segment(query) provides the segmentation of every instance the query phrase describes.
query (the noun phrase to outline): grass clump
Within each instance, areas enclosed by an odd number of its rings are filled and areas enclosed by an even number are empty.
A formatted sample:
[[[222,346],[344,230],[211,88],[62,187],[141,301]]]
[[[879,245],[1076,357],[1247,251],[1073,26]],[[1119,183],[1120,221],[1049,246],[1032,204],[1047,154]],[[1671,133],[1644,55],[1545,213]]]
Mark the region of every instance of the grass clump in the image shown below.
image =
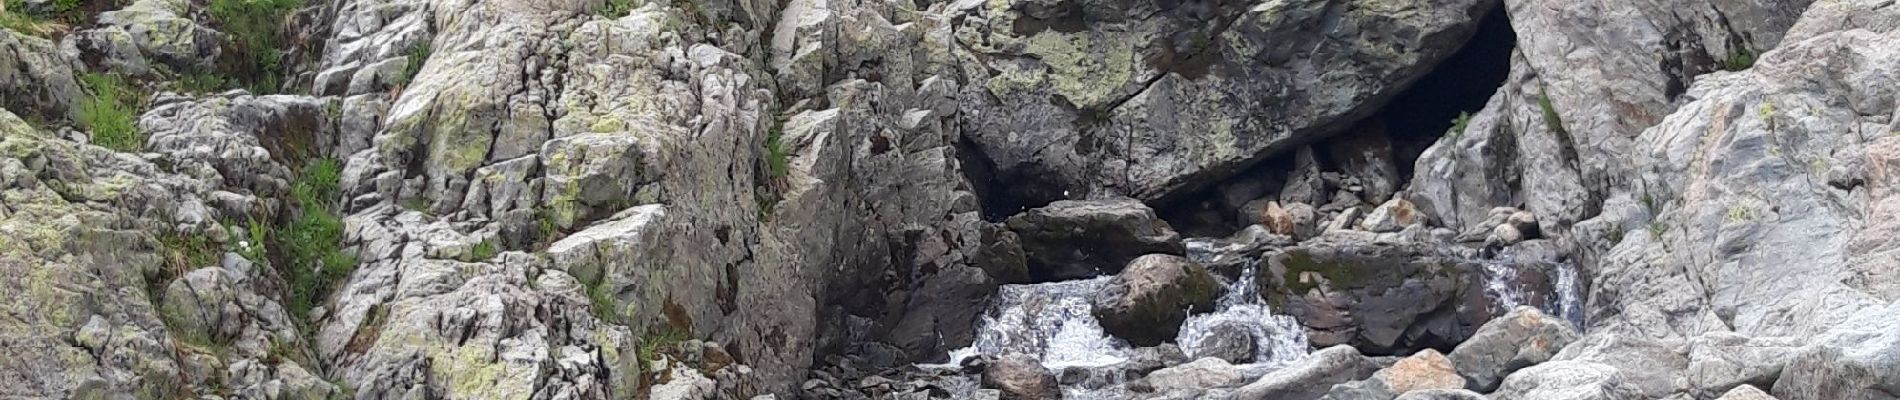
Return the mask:
[[[1757,59],[1757,53],[1752,50],[1745,48],[1741,48],[1720,62],[1719,68],[1728,71],[1739,71],[1752,68]]]
[[[1542,113],[1544,121],[1549,130],[1559,133],[1568,133],[1563,124],[1561,117],[1555,109],[1553,104],[1547,92],[1540,92],[1539,103]]]
[[[332,199],[339,195],[340,164],[334,159],[318,159],[310,162],[302,169],[301,175],[292,187],[291,196],[299,207],[298,211],[270,235],[273,245],[279,252],[280,265],[291,286],[289,306],[296,315],[305,316],[328,295],[331,288],[351,271],[356,263],[355,257],[339,248],[344,238],[343,224],[333,211]]]
[[[1448,133],[1451,137],[1456,138],[1461,137],[1464,132],[1468,127],[1471,117],[1469,112],[1460,112],[1460,114],[1451,121],[1452,126],[1448,131]]]
[[[602,7],[596,10],[596,15],[606,18],[613,19],[628,15],[636,6],[635,0],[606,0]]]
[[[136,126],[137,108],[144,95],[118,74],[87,73],[80,78],[90,93],[81,103],[80,125],[91,131],[94,144],[121,152],[139,150],[144,144],[145,139]]]
[[[287,42],[284,29],[286,15],[303,6],[303,0],[210,0],[209,12],[218,30],[225,33],[228,40],[224,45],[228,57],[224,60],[226,71],[239,78],[232,82],[246,85],[253,93],[275,93],[284,72],[282,62]]]
[[[492,241],[485,240],[471,247],[469,254],[470,259],[466,261],[480,261],[490,259],[497,255],[499,251]]]
[[[607,286],[603,278],[603,282],[598,282],[587,287],[587,294],[590,301],[591,310],[596,318],[609,323],[620,323],[622,319],[615,304],[617,299],[606,287]]]
[[[420,41],[410,46],[406,51],[406,59],[403,71],[396,79],[396,83],[406,85],[411,82],[432,55],[432,46],[430,42],[426,41]]]

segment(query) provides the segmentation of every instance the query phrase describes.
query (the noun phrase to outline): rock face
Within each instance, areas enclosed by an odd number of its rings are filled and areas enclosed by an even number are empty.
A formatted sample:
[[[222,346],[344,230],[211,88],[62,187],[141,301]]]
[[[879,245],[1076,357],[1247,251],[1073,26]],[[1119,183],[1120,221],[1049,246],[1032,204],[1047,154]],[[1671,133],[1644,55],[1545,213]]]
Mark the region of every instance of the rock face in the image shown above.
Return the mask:
[[[1101,291],[1094,300],[1093,312],[1105,331],[1139,346],[1152,346],[1176,337],[1182,322],[1192,313],[1212,310],[1221,289],[1220,285],[1204,267],[1179,256],[1155,254],[1136,258]]]
[[[1331,3],[1273,3],[1259,7],[1208,4],[1182,8],[1163,2],[1100,4],[1085,1],[958,3],[965,29],[958,31],[957,45],[971,50],[973,59],[992,60],[973,76],[960,98],[963,115],[973,116],[965,127],[1009,197],[1030,206],[1066,198],[1123,195],[1149,201],[1180,194],[1271,154],[1291,150],[1295,144],[1339,131],[1378,107],[1455,50],[1496,2],[1479,0],[1441,0],[1406,8],[1378,2],[1353,3],[1366,12],[1341,12]],[[1332,27],[1322,35],[1311,27]]]
[[[83,95],[73,72],[79,63],[57,49],[57,43],[8,30],[0,30],[0,106],[21,118],[40,120],[58,120],[78,117],[79,103]]]
[[[1038,281],[1052,281],[1084,278],[1114,273],[1134,259],[1149,254],[1183,254],[1185,250],[1178,235],[1147,206],[1129,199],[1097,201],[1061,201],[1011,217],[1007,224],[1021,239],[1032,278]]]
[[[1514,0],[1176,2],[1067,0],[952,1],[456,2],[437,0],[326,0],[235,22],[227,1],[6,2],[0,36],[0,276],[1,398],[512,398],[561,399],[817,397],[910,399],[944,397],[959,373],[910,366],[973,344],[997,287],[1114,275],[1093,303],[1101,328],[1143,349],[1121,366],[1050,373],[1031,355],[990,364],[976,397],[1054,398],[1067,386],[1098,389],[1139,376],[1152,397],[1576,399],[1675,398],[1888,399],[1900,392],[1900,276],[1895,161],[1900,158],[1900,9],[1890,0],[1716,0],[1699,2]],[[1167,346],[1188,314],[1211,309],[1222,279],[1240,276],[1263,255],[1253,283],[1275,311],[1297,317],[1316,353],[1246,384],[1242,367],[1263,343],[1218,326],[1188,360]],[[1463,46],[1494,40],[1511,47],[1504,84],[1441,137],[1399,117]],[[287,69],[262,78],[295,95],[195,87],[199,77],[256,54]],[[136,110],[92,110],[92,74],[122,74],[136,91]],[[96,117],[135,119],[130,150],[85,145]],[[321,241],[285,235],[312,211],[334,211]],[[1202,263],[1175,230],[1201,236],[1234,235]],[[1513,35],[1469,43],[1479,21],[1499,12]],[[238,48],[250,28],[271,28],[288,49]],[[288,252],[300,245],[335,247],[314,269]],[[1581,308],[1554,302],[1559,285],[1588,294]],[[1361,354],[1406,356],[1388,367]],[[1531,288],[1505,297],[1491,285]]]

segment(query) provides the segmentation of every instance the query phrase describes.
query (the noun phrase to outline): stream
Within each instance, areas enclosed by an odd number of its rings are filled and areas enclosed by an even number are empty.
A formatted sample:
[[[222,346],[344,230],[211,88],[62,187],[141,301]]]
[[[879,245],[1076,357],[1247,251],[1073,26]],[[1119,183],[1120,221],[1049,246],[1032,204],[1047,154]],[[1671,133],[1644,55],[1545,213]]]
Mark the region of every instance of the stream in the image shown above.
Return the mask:
[[[974,344],[951,352],[949,363],[924,366],[932,368],[954,368],[969,357],[1023,354],[1035,356],[1045,368],[1060,376],[1065,399],[1118,399],[1130,397],[1117,366],[1131,361],[1136,350],[1122,340],[1107,334],[1092,314],[1091,298],[1113,279],[1109,276],[1049,283],[1005,285],[1000,288],[982,321]],[[1255,351],[1252,363],[1235,365],[1249,381],[1299,360],[1312,350],[1301,326],[1293,317],[1275,314],[1253,282],[1263,265],[1260,259],[1249,259],[1238,278],[1227,284],[1214,312],[1195,314],[1184,321],[1174,342],[1187,354],[1195,354],[1215,326],[1228,324],[1242,327],[1254,337]],[[1485,293],[1501,311],[1530,303],[1521,287],[1518,266],[1509,260],[1467,260],[1482,265],[1485,278]],[[1555,297],[1544,310],[1582,327],[1581,297],[1576,268],[1568,264],[1552,265],[1548,284]],[[1219,240],[1191,239],[1187,241],[1188,258],[1205,264],[1224,254]],[[967,382],[968,389],[975,389],[975,382]],[[1086,374],[1085,378],[1065,375]]]

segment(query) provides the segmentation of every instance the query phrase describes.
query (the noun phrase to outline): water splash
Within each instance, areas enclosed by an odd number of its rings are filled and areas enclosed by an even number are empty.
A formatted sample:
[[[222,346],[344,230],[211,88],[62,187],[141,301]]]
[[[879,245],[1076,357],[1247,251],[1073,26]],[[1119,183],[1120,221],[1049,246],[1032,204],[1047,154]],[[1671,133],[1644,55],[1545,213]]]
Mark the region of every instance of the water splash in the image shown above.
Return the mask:
[[[1579,329],[1585,326],[1582,308],[1584,295],[1579,284],[1578,269],[1572,262],[1521,261],[1507,259],[1503,260],[1475,260],[1483,267],[1485,279],[1485,293],[1502,310],[1510,310],[1518,306],[1528,304],[1536,305],[1547,314],[1560,317]],[[1550,294],[1548,301],[1531,301],[1520,279],[1526,269],[1533,269],[1548,279]]]
[[[1219,300],[1215,312],[1190,316],[1183,324],[1177,341],[1185,353],[1195,354],[1201,349],[1205,340],[1215,332],[1214,328],[1223,325],[1238,326],[1252,336],[1255,345],[1253,363],[1265,366],[1280,366],[1296,360],[1307,352],[1309,345],[1303,329],[1292,316],[1275,315],[1265,303],[1255,283],[1258,267],[1257,263],[1244,269],[1238,279],[1228,285],[1225,292]]]
[[[1037,356],[1045,367],[1055,370],[1070,367],[1097,367],[1117,364],[1126,360],[1127,345],[1122,341],[1106,334],[1092,313],[1091,299],[1112,277],[1099,277],[1083,280],[1036,284],[1002,286],[994,300],[991,312],[984,317],[975,342],[971,348],[952,351],[952,364],[974,355],[1028,354]]]

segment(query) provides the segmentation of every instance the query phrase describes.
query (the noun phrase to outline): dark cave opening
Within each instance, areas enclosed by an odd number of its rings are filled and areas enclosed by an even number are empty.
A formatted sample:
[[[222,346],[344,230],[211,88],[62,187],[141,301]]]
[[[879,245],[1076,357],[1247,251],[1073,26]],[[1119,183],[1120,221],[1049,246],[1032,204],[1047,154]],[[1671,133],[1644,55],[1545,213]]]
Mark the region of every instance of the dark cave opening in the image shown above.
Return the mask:
[[[1335,135],[1308,145],[1321,171],[1341,172],[1349,161],[1342,159],[1342,154],[1360,154],[1371,135],[1373,143],[1389,143],[1390,149],[1382,163],[1390,162],[1388,171],[1396,189],[1407,187],[1419,156],[1448,132],[1462,114],[1476,114],[1508,79],[1511,55],[1516,46],[1516,37],[1504,8],[1500,5],[1487,13],[1462,48],[1444,60],[1373,114]],[[1296,151],[1289,151],[1262,161],[1219,183],[1159,210],[1175,229],[1191,236],[1224,236],[1257,222],[1259,199],[1280,200],[1282,188],[1296,168]],[[1377,194],[1360,193],[1361,200],[1371,207],[1384,200]],[[1328,198],[1344,189],[1329,182],[1322,194]]]
[[[1461,114],[1476,114],[1503,84],[1509,73],[1511,55],[1515,47],[1516,38],[1504,8],[1500,5],[1485,17],[1465,46],[1397,97],[1372,118],[1382,119],[1393,142],[1395,161],[1402,177],[1409,179],[1418,156],[1447,132]]]

